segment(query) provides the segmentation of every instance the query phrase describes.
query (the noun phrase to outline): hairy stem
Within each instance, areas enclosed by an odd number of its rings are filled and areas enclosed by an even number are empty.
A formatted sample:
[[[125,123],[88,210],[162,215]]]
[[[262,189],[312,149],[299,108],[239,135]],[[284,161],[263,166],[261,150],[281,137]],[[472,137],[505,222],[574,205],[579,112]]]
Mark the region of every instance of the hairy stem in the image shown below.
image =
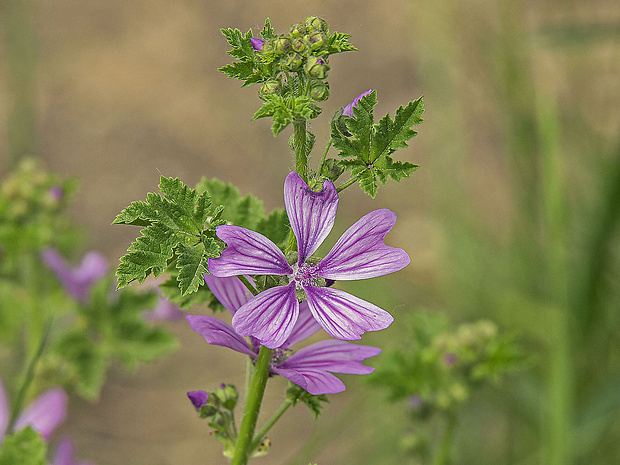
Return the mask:
[[[339,193],[356,182],[357,182],[358,178],[357,177],[353,177],[351,178],[343,184],[337,188],[337,192]]]
[[[448,414],[446,428],[440,445],[434,460],[433,463],[435,465],[449,465],[451,462],[451,448],[457,421],[457,415],[453,414]]]
[[[332,144],[332,139],[330,136],[330,138],[323,154],[318,170],[318,171],[320,174],[322,170],[325,163],[328,152]]]
[[[307,142],[306,137],[307,137],[306,120],[302,119],[295,119],[293,123],[294,128],[293,143],[295,154],[295,170],[306,183],[308,182],[308,163],[307,150],[306,146]]]
[[[244,410],[242,421],[239,430],[239,435],[236,442],[234,455],[231,465],[246,465],[252,451],[252,447],[255,428],[267,381],[272,360],[273,350],[262,345],[257,359]]]

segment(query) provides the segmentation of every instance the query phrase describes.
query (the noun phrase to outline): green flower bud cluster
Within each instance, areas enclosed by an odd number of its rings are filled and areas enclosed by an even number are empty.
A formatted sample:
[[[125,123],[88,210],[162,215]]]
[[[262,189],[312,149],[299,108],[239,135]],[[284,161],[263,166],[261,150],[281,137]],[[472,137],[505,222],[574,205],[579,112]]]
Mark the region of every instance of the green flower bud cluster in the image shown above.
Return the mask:
[[[301,87],[301,92],[297,93],[311,98],[315,101],[325,101],[329,96],[329,86],[326,80],[329,69],[328,58],[330,53],[328,44],[329,40],[327,24],[323,19],[315,16],[310,16],[302,23],[298,23],[292,26],[288,33],[266,41],[258,55],[263,55],[268,62],[275,63],[274,72],[279,73],[275,79],[270,79],[264,82],[260,91],[261,96],[267,96],[277,94],[283,96],[287,93]],[[292,83],[290,73],[294,73],[301,82]]]
[[[224,455],[228,457],[233,457],[236,434],[234,415],[234,410],[237,404],[239,396],[238,392],[235,386],[231,384],[222,384],[219,388],[211,392],[203,393],[207,395],[206,400],[202,405],[196,407],[200,418],[205,419],[209,419],[209,425],[215,430],[211,433],[214,437],[224,444]]]

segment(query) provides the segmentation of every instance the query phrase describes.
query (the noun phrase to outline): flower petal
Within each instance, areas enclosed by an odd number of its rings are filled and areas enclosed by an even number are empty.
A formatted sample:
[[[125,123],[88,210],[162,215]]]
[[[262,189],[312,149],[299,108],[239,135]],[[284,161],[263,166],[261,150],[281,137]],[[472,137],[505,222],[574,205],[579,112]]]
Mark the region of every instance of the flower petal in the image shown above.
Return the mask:
[[[289,347],[308,338],[322,328],[320,326],[310,311],[308,307],[307,301],[302,301],[299,306],[299,317],[285,345]]]
[[[201,315],[187,315],[186,319],[193,330],[204,338],[209,344],[227,347],[241,353],[248,355],[253,358],[256,358],[256,353],[250,349],[246,340],[235,332],[228,324],[214,317]]]
[[[210,273],[219,277],[224,277],[248,274],[267,275],[282,275],[291,274],[292,270],[283,253],[273,242],[261,234],[248,229],[230,225],[221,225],[216,228],[216,235],[228,245],[220,257],[209,259],[208,264]]]
[[[358,298],[343,291],[331,288],[309,286],[304,288],[310,309],[315,318],[327,333],[336,338],[348,340],[359,339],[365,331],[374,331],[387,328],[392,322],[393,318],[389,313],[373,304]]]
[[[307,368],[318,369],[337,373],[358,374],[367,374],[373,372],[374,368],[362,364],[364,359],[378,355],[382,350],[371,346],[358,345],[338,340],[326,340],[306,347],[295,353],[288,359],[277,367],[282,368]]]
[[[210,290],[224,307],[234,314],[238,308],[239,308],[249,300],[251,296],[244,284],[236,277],[218,277],[211,275],[205,274],[204,277],[206,283]]]
[[[67,395],[61,388],[54,388],[46,391],[39,396],[29,405],[22,412],[17,419],[14,426],[15,431],[21,430],[27,426],[31,426],[36,431],[46,440],[50,437],[55,429],[65,420],[67,411]]]
[[[54,457],[50,465],[93,465],[93,462],[88,461],[86,462],[80,462],[76,461],[75,456],[75,448],[72,440],[67,438],[63,438],[58,443]]]
[[[320,245],[330,232],[333,226],[339,201],[336,189],[332,182],[324,181],[323,188],[320,192],[312,191],[297,173],[293,172],[287,176],[284,186],[284,199],[287,213],[291,227],[297,239],[299,255],[299,263],[303,263]]]
[[[399,270],[410,264],[410,258],[404,250],[388,246],[384,243],[384,238],[396,221],[396,215],[388,209],[380,209],[369,213],[360,219],[345,232],[327,255],[318,265],[318,272],[321,277],[334,280],[349,280],[370,278],[385,275]]]
[[[277,367],[272,367],[272,371],[288,379],[295,384],[301,387],[313,395],[330,394],[341,392],[345,390],[345,386],[343,382],[335,376],[326,371],[313,369],[297,368],[293,368],[285,369]]]
[[[239,309],[233,317],[232,322],[233,327],[237,333],[243,336],[253,336],[260,340],[262,344],[270,348],[276,348],[283,345],[291,333],[298,318],[299,312],[299,304],[295,292],[295,282],[285,286],[278,286],[262,292],[250,300]]]
[[[9,423],[10,415],[10,407],[6,393],[1,378],[0,380],[0,445],[1,443]]]

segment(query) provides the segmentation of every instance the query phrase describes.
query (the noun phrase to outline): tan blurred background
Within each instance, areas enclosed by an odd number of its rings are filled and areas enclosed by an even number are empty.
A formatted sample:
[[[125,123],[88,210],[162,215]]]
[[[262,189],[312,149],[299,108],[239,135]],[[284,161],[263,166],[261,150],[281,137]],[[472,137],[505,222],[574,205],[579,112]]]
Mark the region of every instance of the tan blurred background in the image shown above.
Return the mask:
[[[581,1],[499,2],[491,0],[451,1],[288,1],[44,0],[1,0],[2,32],[0,65],[0,174],[8,170],[9,144],[3,135],[14,104],[7,64],[13,63],[7,43],[17,27],[34,46],[32,97],[36,142],[30,149],[44,160],[48,169],[81,179],[81,188],[72,213],[91,230],[91,246],[102,251],[115,264],[136,234],[136,229],[110,225],[119,210],[156,189],[160,175],[177,176],[192,186],[203,176],[218,177],[262,198],[268,210],[282,205],[282,181],[292,165],[287,142],[289,130],[274,140],[268,120],[250,121],[259,104],[256,88],[245,88],[216,70],[231,60],[220,27],[259,30],[268,15],[279,34],[310,14],[326,18],[331,30],[349,33],[357,51],[331,57],[330,98],[312,128],[317,136],[316,160],[327,141],[330,115],[365,89],[377,89],[380,116],[423,94],[427,111],[417,139],[398,157],[422,165],[412,178],[380,190],[375,202],[354,188],[343,192],[335,233],[341,233],[351,222],[372,209],[387,206],[400,217],[388,243],[408,249],[413,261],[400,278],[408,290],[403,296],[422,304],[442,300],[434,287],[451,263],[444,255],[444,235],[438,223],[451,206],[441,194],[459,184],[468,215],[479,217],[482,230],[502,231],[511,212],[502,153],[511,119],[500,111],[496,102],[511,93],[502,80],[511,68],[495,59],[507,42],[516,40],[537,86],[534,95],[559,101],[563,111],[585,117],[603,141],[611,139],[620,129],[620,56],[614,24],[620,22],[620,4],[612,0]],[[113,370],[99,402],[93,406],[73,399],[65,433],[76,437],[78,454],[99,464],[224,464],[219,444],[208,437],[208,426],[198,420],[185,396],[185,390],[208,389],[223,381],[243,384],[244,357],[208,345],[181,322],[172,325],[182,342],[182,350],[158,364],[141,368],[134,375]],[[371,427],[360,427],[355,414],[356,402],[367,402],[365,388],[356,391],[354,376],[346,377],[353,393],[337,395],[317,422],[302,406],[287,414],[273,431],[273,452],[256,464],[288,464],[308,437],[333,436],[330,447],[312,455],[320,465],[347,464],[347,450],[368,447],[376,435]],[[553,27],[568,24],[598,26],[590,45],[557,45]],[[266,410],[276,409],[283,381],[270,383]],[[574,132],[564,135],[576,148],[589,142]],[[394,313],[399,299],[376,302]],[[358,295],[372,300],[372,287],[360,290]],[[523,109],[532,103],[515,97]],[[612,25],[609,39],[604,25]]]

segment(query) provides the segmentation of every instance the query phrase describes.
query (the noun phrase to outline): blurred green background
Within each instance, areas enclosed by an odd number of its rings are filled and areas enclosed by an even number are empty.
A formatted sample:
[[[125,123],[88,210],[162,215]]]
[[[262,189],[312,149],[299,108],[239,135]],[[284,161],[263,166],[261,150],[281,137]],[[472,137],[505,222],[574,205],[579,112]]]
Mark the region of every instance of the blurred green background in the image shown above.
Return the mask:
[[[394,313],[397,322],[387,331],[365,336],[364,342],[384,347],[406,346],[408,336],[398,322],[422,305],[446,313],[457,322],[486,317],[516,336],[531,359],[531,369],[509,377],[504,383],[474,396],[456,433],[455,457],[458,464],[620,464],[620,230],[620,4],[615,1],[402,1],[270,1],[58,0],[0,1],[0,174],[5,175],[15,160],[28,154],[41,158],[50,170],[82,180],[73,212],[92,232],[92,245],[115,263],[135,236],[135,229],[110,225],[120,209],[156,189],[160,175],[177,176],[192,186],[203,176],[222,178],[263,199],[268,210],[282,205],[282,181],[292,165],[285,136],[272,138],[269,121],[250,121],[259,104],[256,88],[244,89],[215,70],[230,61],[220,27],[259,30],[268,15],[278,33],[313,13],[327,20],[331,30],[349,33],[358,51],[331,58],[330,97],[314,126],[319,154],[329,136],[329,116],[370,87],[378,91],[377,115],[387,113],[423,94],[427,111],[417,139],[399,156],[422,166],[409,180],[380,189],[376,202],[352,188],[342,194],[335,234],[372,209],[387,207],[400,217],[387,242],[409,251],[413,263],[400,274],[347,287]],[[242,385],[244,358],[208,346],[181,321],[173,325],[184,347],[179,353],[133,374],[113,372],[96,406],[74,400],[63,432],[75,436],[80,453],[99,464],[224,464],[219,448],[184,397],[186,390],[211,388],[223,381]],[[384,392],[349,375],[347,393],[335,395],[319,421],[298,407],[272,430],[273,452],[256,464],[401,464],[397,440],[407,420],[402,405],[386,404]],[[265,410],[276,409],[284,382],[279,378],[270,383]]]

